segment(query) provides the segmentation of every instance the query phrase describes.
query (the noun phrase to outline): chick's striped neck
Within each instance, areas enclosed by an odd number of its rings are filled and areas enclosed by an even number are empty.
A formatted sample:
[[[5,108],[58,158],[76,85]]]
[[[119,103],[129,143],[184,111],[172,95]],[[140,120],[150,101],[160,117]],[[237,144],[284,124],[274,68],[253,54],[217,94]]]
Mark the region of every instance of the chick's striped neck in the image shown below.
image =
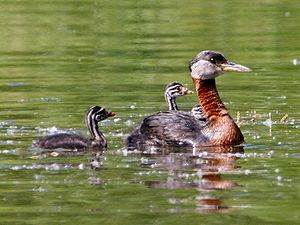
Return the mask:
[[[168,105],[170,111],[171,110],[178,110],[178,109],[175,98],[173,97],[168,93],[165,94],[165,99]]]
[[[106,140],[104,136],[100,131],[98,125],[98,121],[96,119],[96,113],[90,112],[86,117],[85,122],[88,129],[91,135],[91,139],[94,141],[101,142],[106,146]]]

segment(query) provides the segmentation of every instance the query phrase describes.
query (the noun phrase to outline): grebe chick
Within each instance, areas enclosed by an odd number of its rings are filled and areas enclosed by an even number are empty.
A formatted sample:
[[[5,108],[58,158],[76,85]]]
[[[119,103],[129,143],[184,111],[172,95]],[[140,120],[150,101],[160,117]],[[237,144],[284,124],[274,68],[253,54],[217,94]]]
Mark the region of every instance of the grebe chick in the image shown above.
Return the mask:
[[[195,105],[194,105],[191,111],[191,113],[195,118],[201,122],[205,123],[206,121],[206,119],[202,109],[201,105],[197,104]]]
[[[178,107],[176,103],[176,98],[182,96],[186,95],[193,94],[193,91],[190,90],[186,87],[180,83],[176,82],[171,82],[166,86],[164,96],[169,110],[178,110]]]
[[[215,78],[227,72],[233,71],[236,72],[248,72],[252,70],[247,67],[233,63],[226,59],[223,54],[213,51],[202,51],[194,58],[189,62],[189,67],[194,84],[203,113],[206,119],[206,123],[201,123],[190,113],[179,111],[160,112],[147,117],[138,126],[127,139],[127,145],[130,149],[133,148],[145,147],[153,145],[177,145],[178,143],[194,147],[201,146],[232,145],[237,145],[243,143],[244,139],[242,134],[239,128],[230,116],[225,106],[221,100],[216,89]]]
[[[193,94],[193,91],[190,90],[186,87],[180,83],[176,82],[171,82],[173,83],[170,83],[166,86],[164,95],[168,106],[169,110],[178,110],[178,107],[176,102],[176,98],[182,96],[186,95]],[[192,108],[191,113],[192,115],[201,122],[205,122],[205,117],[203,113],[202,108],[199,104],[197,104]]]
[[[91,137],[87,138],[76,134],[61,133],[48,136],[38,139],[33,145],[33,147],[37,147],[47,149],[55,149],[59,148],[70,149],[76,149],[80,150],[89,149],[93,150],[100,149],[105,149],[107,146],[107,142],[104,136],[100,130],[99,131],[98,122],[106,119],[115,115],[115,113],[107,111],[102,107],[98,106],[93,106],[86,112],[85,121],[87,127],[90,133]]]

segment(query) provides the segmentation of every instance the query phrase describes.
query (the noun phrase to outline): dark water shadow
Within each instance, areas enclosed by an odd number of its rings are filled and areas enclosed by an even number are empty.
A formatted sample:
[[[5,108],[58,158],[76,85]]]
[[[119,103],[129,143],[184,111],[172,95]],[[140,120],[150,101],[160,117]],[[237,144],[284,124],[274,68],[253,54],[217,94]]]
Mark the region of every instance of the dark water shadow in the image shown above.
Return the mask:
[[[213,197],[214,192],[223,190],[227,190],[239,187],[239,184],[233,181],[223,178],[221,174],[232,174],[237,168],[235,162],[238,158],[239,153],[244,153],[243,147],[223,146],[216,147],[203,147],[191,150],[187,149],[181,149],[181,152],[170,149],[155,149],[158,150],[155,154],[151,154],[147,151],[142,153],[143,157],[152,158],[139,166],[143,167],[156,168],[168,171],[168,176],[167,180],[160,181],[150,180],[145,182],[145,185],[151,188],[180,189],[188,188],[197,190],[199,194],[195,198],[196,203],[195,207],[197,212],[204,213],[225,213],[230,210],[230,206],[227,206],[222,197]],[[182,175],[187,173],[187,171],[191,171],[194,175],[193,179],[185,179]]]

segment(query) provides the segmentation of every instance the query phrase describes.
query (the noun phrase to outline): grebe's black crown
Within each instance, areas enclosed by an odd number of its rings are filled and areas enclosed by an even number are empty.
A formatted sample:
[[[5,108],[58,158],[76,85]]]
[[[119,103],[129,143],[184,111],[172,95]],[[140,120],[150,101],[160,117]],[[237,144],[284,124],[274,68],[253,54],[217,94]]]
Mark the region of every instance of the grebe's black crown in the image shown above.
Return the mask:
[[[97,106],[93,106],[87,111],[91,111],[95,112],[105,110],[103,107]]]
[[[166,87],[167,90],[169,87],[176,86],[184,86],[178,82],[173,82],[169,83]]]
[[[100,121],[106,119],[108,116],[109,118],[109,112],[106,111],[105,108],[98,106],[93,106],[87,111],[86,115],[86,119],[90,121],[93,120]]]
[[[220,64],[228,62],[228,61],[224,56],[224,55],[218,52],[213,51],[209,50],[204,50],[206,51],[203,51],[198,54],[189,62],[189,69],[190,73],[192,71],[191,69],[192,65],[200,60],[205,60],[213,64]]]

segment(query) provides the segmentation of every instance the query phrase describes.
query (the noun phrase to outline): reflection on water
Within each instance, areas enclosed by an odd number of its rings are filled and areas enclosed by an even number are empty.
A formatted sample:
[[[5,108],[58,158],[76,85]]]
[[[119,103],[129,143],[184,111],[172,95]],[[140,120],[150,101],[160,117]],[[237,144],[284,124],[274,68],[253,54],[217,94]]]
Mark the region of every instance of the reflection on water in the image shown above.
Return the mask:
[[[222,197],[215,197],[211,195],[212,192],[218,190],[225,190],[234,188],[240,186],[235,182],[228,180],[222,178],[222,174],[226,173],[227,174],[233,173],[236,167],[235,162],[238,158],[236,153],[244,153],[243,147],[218,146],[220,147],[204,147],[197,149],[192,153],[170,153],[166,154],[165,152],[151,157],[151,160],[147,160],[147,164],[143,163],[142,166],[145,167],[146,165],[151,168],[164,169],[168,171],[168,175],[167,180],[161,181],[146,181],[145,184],[152,188],[163,188],[170,189],[191,188],[195,189],[200,193],[195,197],[196,205],[196,210],[200,212],[211,213],[216,213],[227,212],[230,207],[223,202]],[[194,175],[192,180],[188,179],[191,175],[187,173],[187,170],[191,170]],[[150,158],[150,154],[146,155]]]

